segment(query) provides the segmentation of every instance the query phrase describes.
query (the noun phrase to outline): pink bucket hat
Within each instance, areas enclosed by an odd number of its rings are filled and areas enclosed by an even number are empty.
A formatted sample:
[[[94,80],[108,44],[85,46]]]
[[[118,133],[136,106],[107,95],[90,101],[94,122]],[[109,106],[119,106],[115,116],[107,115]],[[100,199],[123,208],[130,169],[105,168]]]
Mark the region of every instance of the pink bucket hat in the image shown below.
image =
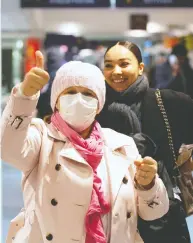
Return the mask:
[[[93,91],[96,95],[98,99],[99,103],[99,111],[101,111],[104,105],[105,101],[106,89],[104,77],[100,69],[94,65],[88,63],[84,63],[80,61],[70,61],[59,68],[57,72],[54,80],[52,85],[51,94],[51,101],[50,101],[53,112],[54,111],[58,97],[64,90],[72,86],[79,86],[87,88]]]

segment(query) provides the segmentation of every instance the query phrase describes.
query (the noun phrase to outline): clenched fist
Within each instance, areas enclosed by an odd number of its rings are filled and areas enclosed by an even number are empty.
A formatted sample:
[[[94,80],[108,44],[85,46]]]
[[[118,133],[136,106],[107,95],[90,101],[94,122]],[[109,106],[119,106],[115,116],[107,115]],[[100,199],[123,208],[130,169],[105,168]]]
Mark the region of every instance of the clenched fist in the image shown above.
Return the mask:
[[[158,166],[156,161],[150,157],[146,157],[140,161],[135,161],[134,163],[136,167],[136,172],[135,179],[137,183],[141,186],[145,187],[151,184],[154,179],[157,172]]]
[[[44,58],[41,52],[40,51],[36,51],[35,56],[36,54],[36,67],[33,67],[26,75],[21,85],[21,89],[24,95],[27,96],[32,96],[36,94],[39,91],[48,83],[49,79],[50,78],[48,73],[44,70]]]

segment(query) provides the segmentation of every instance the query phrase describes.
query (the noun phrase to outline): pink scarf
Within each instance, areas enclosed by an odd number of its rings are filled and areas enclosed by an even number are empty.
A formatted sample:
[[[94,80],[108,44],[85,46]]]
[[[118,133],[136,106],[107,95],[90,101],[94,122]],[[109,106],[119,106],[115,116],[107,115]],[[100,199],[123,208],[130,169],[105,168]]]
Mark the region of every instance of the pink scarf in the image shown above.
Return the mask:
[[[57,129],[70,140],[75,148],[81,155],[89,164],[92,168],[94,173],[93,186],[90,205],[86,215],[85,223],[87,235],[86,236],[86,243],[106,243],[107,241],[102,224],[101,217],[102,215],[107,214],[110,210],[110,204],[105,200],[103,192],[101,186],[101,179],[97,176],[97,172],[96,170],[102,158],[103,154],[103,147],[104,143],[103,142],[101,128],[98,122],[95,121],[92,131],[89,138],[85,140],[78,133],[68,126],[66,122],[62,118],[58,112],[56,112],[51,116],[51,121],[55,128]]]

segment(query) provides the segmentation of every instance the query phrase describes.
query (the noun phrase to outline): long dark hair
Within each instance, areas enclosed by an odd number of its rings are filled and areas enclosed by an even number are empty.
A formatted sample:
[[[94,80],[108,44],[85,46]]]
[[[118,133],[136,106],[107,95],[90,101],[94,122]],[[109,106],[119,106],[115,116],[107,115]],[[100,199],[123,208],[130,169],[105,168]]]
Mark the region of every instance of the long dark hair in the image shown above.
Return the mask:
[[[134,54],[139,64],[142,62],[142,55],[140,50],[138,46],[135,44],[131,42],[127,41],[120,41],[115,44],[108,47],[104,55],[105,57],[107,53],[113,46],[118,45],[124,46],[126,48]]]

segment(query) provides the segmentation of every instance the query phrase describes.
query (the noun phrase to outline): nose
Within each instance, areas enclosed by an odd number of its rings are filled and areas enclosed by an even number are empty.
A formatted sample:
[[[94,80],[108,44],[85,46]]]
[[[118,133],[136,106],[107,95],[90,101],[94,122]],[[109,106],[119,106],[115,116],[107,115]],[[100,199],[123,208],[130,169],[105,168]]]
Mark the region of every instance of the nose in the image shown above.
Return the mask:
[[[114,67],[113,74],[116,75],[122,74],[122,70],[120,66],[118,65],[117,65]]]

